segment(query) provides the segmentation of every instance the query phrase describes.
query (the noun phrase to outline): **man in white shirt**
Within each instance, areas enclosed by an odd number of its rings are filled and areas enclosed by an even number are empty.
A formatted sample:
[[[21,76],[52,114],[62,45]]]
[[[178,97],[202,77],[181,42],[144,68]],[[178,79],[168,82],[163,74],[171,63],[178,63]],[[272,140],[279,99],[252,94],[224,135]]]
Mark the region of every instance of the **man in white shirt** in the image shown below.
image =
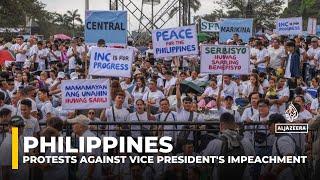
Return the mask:
[[[101,120],[112,122],[123,122],[128,121],[129,115],[129,111],[123,107],[123,105],[125,97],[125,93],[122,91],[117,93],[114,101],[114,105],[113,105],[105,110],[102,114]],[[108,131],[107,130],[106,135],[111,137],[115,137],[119,136],[119,132],[115,131]],[[124,129],[124,127],[122,127],[114,125],[108,125],[110,126],[106,128],[112,130]]]
[[[222,91],[224,96],[226,97],[227,96],[231,96],[235,99],[239,97],[239,92],[238,88],[237,83],[236,83],[230,79],[232,79],[232,76],[230,75],[224,75],[223,78],[223,87]],[[220,87],[220,84],[219,85]]]
[[[282,77],[282,78],[279,79],[277,86],[277,95],[278,99],[269,99],[269,100],[272,105],[270,109],[270,111],[277,113],[284,114],[286,109],[286,103],[288,102],[289,98],[289,89],[286,85],[286,79]]]
[[[266,72],[266,66],[267,68],[266,63],[267,65],[270,59],[270,56],[268,51],[263,45],[262,40],[261,42],[260,40],[256,42],[256,48],[258,51],[257,50],[256,60],[254,64],[255,66],[256,64],[258,72]]]
[[[308,58],[310,67],[312,69],[319,65],[319,59],[318,55],[320,52],[320,48],[318,44],[318,38],[315,37],[311,39],[311,45],[308,50],[307,53]]]
[[[165,98],[164,94],[159,90],[157,88],[157,82],[154,80],[150,80],[149,85],[149,91],[148,91],[144,94],[142,99],[146,102],[148,101],[148,104],[150,104],[151,112],[152,114],[156,114],[158,111],[159,107],[159,103],[161,99]]]
[[[72,124],[72,128],[73,132],[78,136],[76,137],[83,137],[85,142],[86,142],[86,138],[91,137],[97,137],[89,130],[89,126],[90,120],[84,115],[80,115],[72,119],[68,119],[67,122]],[[99,180],[102,179],[101,164],[99,163],[92,163],[88,164],[84,163],[80,163],[78,169],[78,178],[81,179],[95,179]],[[80,158],[84,155],[87,159],[90,156],[94,156],[96,157],[101,155],[101,149],[97,148],[93,149],[91,153],[87,152],[87,150],[84,151],[84,153],[79,154]],[[85,144],[84,146],[86,150],[87,145]]]
[[[39,41],[37,44],[37,49],[35,59],[35,70],[40,71],[42,71],[46,70],[46,63],[48,55],[48,54],[47,50],[42,47],[44,46],[42,41]]]
[[[40,89],[39,92],[38,97],[39,95],[39,99],[42,103],[41,107],[42,119],[41,121],[44,122],[46,122],[46,120],[52,117],[53,115],[54,117],[53,110],[54,110],[51,102],[49,98],[49,91],[46,89]]]
[[[279,39],[273,39],[272,43],[272,47],[269,47],[268,50],[270,57],[270,62],[269,67],[275,70],[276,70],[281,67],[283,67],[286,55],[284,47],[280,46],[280,44]]]
[[[15,53],[16,59],[16,66],[22,68],[23,65],[27,58],[26,54],[27,52],[28,47],[26,43],[23,42],[24,39],[23,36],[18,36],[16,39],[16,44],[14,44],[11,48],[11,50]]]
[[[23,163],[24,150],[23,149],[23,138],[22,138],[24,127],[24,120],[19,116],[13,116],[9,122],[9,129],[8,127],[9,132],[7,133],[5,138],[0,147],[0,169],[1,167],[0,179],[7,180],[26,179],[26,177],[29,177],[29,168],[27,163]],[[17,127],[18,129],[19,140],[18,141],[19,146],[18,147],[18,166],[19,166],[18,170],[12,170],[12,127]]]
[[[176,83],[177,78],[176,80],[175,76],[174,78],[172,72],[168,71],[167,71],[165,75],[165,79],[166,79],[164,88],[164,92],[165,96],[170,96],[174,87]]]
[[[204,120],[203,116],[202,116],[196,112],[194,112],[191,110],[192,106],[192,98],[188,97],[185,97],[182,101],[181,99],[180,84],[181,80],[178,79],[177,81],[176,88],[177,108],[176,107],[177,113],[177,121],[184,122],[203,122]],[[187,139],[183,139],[184,141],[187,140],[192,140],[196,142],[197,142],[197,134],[192,131],[191,130],[188,136],[189,137],[184,137]],[[180,147],[181,148],[183,144],[182,142],[182,139],[178,139],[180,138],[180,133],[182,132],[179,132],[177,142],[177,151],[179,152],[181,151]],[[184,128],[195,129],[198,127],[191,125],[192,126],[188,126],[178,125],[177,128],[178,129],[180,130]],[[195,143],[195,148],[197,148],[197,146]],[[204,126],[203,126],[199,128],[204,128]]]
[[[161,112],[155,115],[156,116],[151,115],[150,111],[148,111],[148,119],[151,120],[159,122],[176,122],[177,120],[177,113],[173,111],[170,110],[170,103],[168,99],[163,99],[161,100],[160,101],[160,106]],[[171,131],[169,130],[177,129],[177,125],[163,125],[162,127],[158,127],[159,132],[160,136],[169,136],[173,138],[173,142],[175,142],[176,136],[177,133],[175,131]]]
[[[71,73],[75,71],[77,66],[76,58],[77,59],[83,60],[82,59],[82,58],[85,52],[85,48],[82,46],[78,46],[77,41],[75,40],[73,40],[72,43],[67,52],[67,56],[69,63],[69,72]]]
[[[198,73],[196,71],[192,71],[191,74],[191,76],[185,79],[185,81],[189,81],[195,84],[199,84],[201,82],[198,77]]]
[[[25,125],[23,135],[27,137],[30,136],[37,137],[39,136],[40,128],[39,123],[36,118],[32,117],[31,114],[32,102],[28,99],[23,99],[20,104],[21,106],[21,116],[24,120]]]

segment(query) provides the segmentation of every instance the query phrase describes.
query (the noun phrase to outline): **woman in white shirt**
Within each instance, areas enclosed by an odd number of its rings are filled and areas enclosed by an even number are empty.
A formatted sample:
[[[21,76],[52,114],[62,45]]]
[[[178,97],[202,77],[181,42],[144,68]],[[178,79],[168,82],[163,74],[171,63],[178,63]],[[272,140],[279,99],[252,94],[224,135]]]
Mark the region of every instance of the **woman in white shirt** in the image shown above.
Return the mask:
[[[53,44],[51,47],[51,51],[50,49],[49,54],[50,66],[59,62],[61,58],[61,52],[62,51],[58,50],[58,46],[57,44]]]
[[[210,82],[209,86],[205,89],[204,93],[199,97],[199,100],[198,107],[202,109],[204,108],[208,108],[210,109],[216,106],[216,101],[219,91],[219,87],[217,85],[217,81],[214,79],[213,78]]]
[[[250,93],[255,92],[259,92],[259,94],[264,94],[264,92],[262,86],[260,84],[258,74],[254,73],[250,75],[250,81],[244,89],[243,91],[243,95],[246,99],[248,97]]]
[[[134,100],[134,102],[135,104],[138,99],[142,99],[142,98],[146,91],[147,93],[148,89],[146,86],[145,81],[143,77],[139,77],[141,78],[138,78],[136,83],[133,89],[131,94]]]

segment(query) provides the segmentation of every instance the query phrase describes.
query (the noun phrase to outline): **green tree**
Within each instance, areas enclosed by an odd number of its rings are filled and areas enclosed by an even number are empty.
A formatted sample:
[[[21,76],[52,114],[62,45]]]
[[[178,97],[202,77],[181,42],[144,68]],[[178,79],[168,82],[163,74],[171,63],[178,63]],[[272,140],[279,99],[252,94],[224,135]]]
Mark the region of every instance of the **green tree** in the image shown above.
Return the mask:
[[[276,19],[281,15],[284,3],[284,0],[274,0],[270,1],[264,0],[219,0],[214,2],[219,8],[215,12],[211,13],[211,16],[215,16],[219,17],[223,14],[225,18],[254,18],[254,29],[264,27],[269,27],[273,28]]]
[[[25,27],[26,23],[26,18],[27,16],[33,19],[40,19],[44,16],[46,16],[46,11],[44,10],[45,4],[42,3],[37,0],[1,0],[0,3],[0,27]]]
[[[78,9],[77,9],[73,11],[68,10],[67,13],[66,12],[68,18],[71,22],[72,29],[73,33],[73,37],[75,32],[75,28],[76,24],[75,23],[77,22],[81,24],[82,24],[83,21],[82,20],[79,13],[78,14]]]
[[[182,15],[181,19],[182,25],[187,25],[189,23],[190,25],[189,19],[190,19],[188,15],[189,10],[189,6],[191,11],[192,10],[195,12],[199,10],[201,6],[201,4],[199,0],[181,0],[180,3],[181,3],[181,7],[180,11],[182,11]],[[180,7],[175,7],[170,12],[172,18]]]
[[[318,22],[320,21],[320,10],[319,12],[320,6],[320,1],[318,0],[291,0],[293,1],[289,2],[288,7],[284,9],[283,13],[282,13],[281,17],[302,17],[303,19],[304,28],[305,27],[307,27],[307,22],[309,17],[313,17],[317,18]]]

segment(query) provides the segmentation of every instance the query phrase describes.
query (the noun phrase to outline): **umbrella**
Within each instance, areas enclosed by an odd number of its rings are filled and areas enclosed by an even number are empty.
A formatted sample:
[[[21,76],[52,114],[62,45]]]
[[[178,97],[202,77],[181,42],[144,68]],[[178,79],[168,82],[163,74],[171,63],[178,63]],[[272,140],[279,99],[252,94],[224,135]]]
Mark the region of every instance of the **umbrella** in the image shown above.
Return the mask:
[[[3,65],[4,65],[5,61],[15,61],[15,58],[14,57],[9,50],[0,50],[0,64]]]
[[[54,34],[54,39],[68,40],[72,40],[70,39],[72,38],[64,34],[56,34],[55,36]]]
[[[202,94],[204,91],[205,90],[198,85],[192,82],[188,81],[182,81],[180,85],[181,91],[183,93],[191,93],[189,92],[196,94]]]

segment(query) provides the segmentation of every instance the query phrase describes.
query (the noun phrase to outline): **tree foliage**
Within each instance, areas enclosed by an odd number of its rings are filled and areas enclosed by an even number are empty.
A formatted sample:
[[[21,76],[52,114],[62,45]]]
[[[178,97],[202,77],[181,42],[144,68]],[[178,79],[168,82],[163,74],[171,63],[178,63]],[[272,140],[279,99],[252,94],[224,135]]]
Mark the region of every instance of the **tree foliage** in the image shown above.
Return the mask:
[[[313,17],[317,18],[318,22],[320,22],[320,10],[319,12],[320,6],[320,1],[318,0],[291,0],[293,1],[289,2],[288,7],[284,9],[283,14],[282,13],[281,17],[302,17],[304,22],[304,27],[308,26],[307,25],[307,21],[309,17]]]
[[[247,0],[247,4],[244,0],[217,0],[212,3],[218,8],[209,15],[205,15],[205,17],[210,18],[214,18],[215,20],[218,18],[254,18],[254,28],[269,27],[273,28],[275,21],[281,14],[284,3],[284,0]]]
[[[79,10],[68,11],[64,14],[60,14],[53,12],[49,12],[44,9],[46,5],[36,0],[0,0],[0,27],[7,28],[22,28],[26,27],[26,17],[30,18],[39,25],[39,33],[48,37],[53,34],[62,33],[72,36],[83,36],[83,22],[78,11]]]

